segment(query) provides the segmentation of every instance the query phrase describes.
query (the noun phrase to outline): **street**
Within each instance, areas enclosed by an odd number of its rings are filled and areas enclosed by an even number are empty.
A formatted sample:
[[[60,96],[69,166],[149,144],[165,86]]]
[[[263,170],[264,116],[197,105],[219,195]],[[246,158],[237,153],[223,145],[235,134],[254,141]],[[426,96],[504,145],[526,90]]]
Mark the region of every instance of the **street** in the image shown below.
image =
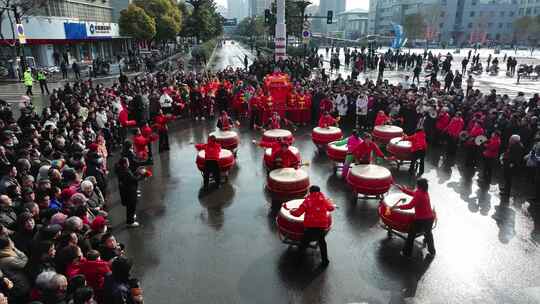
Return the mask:
[[[273,203],[264,188],[266,177],[262,164],[263,150],[251,142],[261,138],[260,132],[249,131],[244,124],[239,131],[241,139],[236,166],[221,189],[208,193],[202,191],[202,177],[195,165],[196,151],[193,144],[203,142],[216,125],[212,122],[183,120],[174,123],[170,130],[171,152],[154,155],[154,176],[143,183],[137,216],[142,228],[131,230],[124,228],[125,208],[120,205],[117,191],[111,194],[113,206],[109,216],[118,240],[126,245],[128,254],[135,262],[135,275],[143,282],[145,302],[155,304],[184,303],[402,303],[540,303],[540,247],[540,206],[526,199],[533,195],[531,181],[525,171],[515,183],[514,196],[508,201],[500,200],[498,185],[500,171],[489,189],[478,188],[477,175],[472,176],[463,163],[463,155],[458,154],[455,160],[446,158],[437,147],[428,151],[425,177],[429,179],[431,200],[437,211],[438,221],[434,233],[437,255],[431,263],[422,259],[421,248],[417,246],[412,260],[401,257],[399,253],[404,242],[396,237],[389,239],[385,230],[380,227],[377,212],[378,200],[356,201],[346,183],[333,172],[332,163],[324,153],[319,153],[311,141],[311,129],[307,126],[296,131],[294,146],[298,147],[304,160],[309,161],[308,171],[312,184],[319,185],[339,208],[333,213],[333,228],[327,237],[330,265],[323,271],[318,268],[320,257],[318,250],[308,250],[305,259],[299,260],[295,250],[279,240],[275,225],[275,216],[280,204]],[[243,66],[244,54],[250,53],[237,43],[227,43],[216,53],[214,69]],[[390,166],[396,183],[415,186],[405,167],[397,169]],[[504,85],[513,95],[524,87]],[[493,83],[485,80],[486,89]],[[502,84],[492,84],[498,89]]]

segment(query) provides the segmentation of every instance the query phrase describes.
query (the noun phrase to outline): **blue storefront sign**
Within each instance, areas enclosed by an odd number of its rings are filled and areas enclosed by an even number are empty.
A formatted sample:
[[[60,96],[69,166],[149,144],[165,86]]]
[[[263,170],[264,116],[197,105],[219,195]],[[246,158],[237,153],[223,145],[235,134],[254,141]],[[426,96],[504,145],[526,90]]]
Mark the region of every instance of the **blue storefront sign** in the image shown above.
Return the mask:
[[[70,23],[66,22],[65,24],[64,22],[64,27],[66,39],[74,40],[81,39],[88,39],[86,25],[85,23]]]

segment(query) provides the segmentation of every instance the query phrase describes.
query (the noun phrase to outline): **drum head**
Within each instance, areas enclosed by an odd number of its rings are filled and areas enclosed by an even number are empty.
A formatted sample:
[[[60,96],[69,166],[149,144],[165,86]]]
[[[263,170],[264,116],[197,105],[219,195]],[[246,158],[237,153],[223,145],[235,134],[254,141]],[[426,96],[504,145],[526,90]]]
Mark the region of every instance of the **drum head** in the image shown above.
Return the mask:
[[[299,152],[298,148],[291,146],[289,146],[289,150],[294,154],[296,155],[300,153]],[[272,148],[268,148],[266,149],[265,150],[265,155],[269,157],[271,156],[272,152]]]
[[[281,129],[271,129],[273,130],[268,130],[264,132],[264,136],[274,138],[283,138],[287,137],[292,136],[292,134],[289,130]]]
[[[412,147],[412,142],[407,140],[402,140],[401,136],[390,140],[390,145],[391,145],[405,149],[411,149]]]
[[[283,207],[283,205],[280,209],[280,215],[288,221],[291,222],[296,222],[303,223],[304,219],[304,214],[298,217],[291,215],[290,210],[298,208],[302,203],[303,203],[304,199],[295,199],[297,200],[292,200],[285,203],[287,206],[288,210]]]
[[[277,182],[284,183],[292,183],[303,180],[308,179],[308,173],[300,169],[288,168],[283,168],[281,169],[277,169],[270,172],[269,177],[271,179]]]
[[[488,139],[487,137],[483,135],[480,135],[475,138],[475,144],[478,146],[480,146],[489,140]]]
[[[214,136],[218,139],[225,139],[234,138],[238,136],[238,134],[234,131],[226,131],[218,130],[209,134],[211,137],[212,135]]]
[[[341,129],[336,127],[331,126],[327,128],[315,127],[313,130],[313,132],[321,134],[334,134],[341,133]]]
[[[233,155],[232,152],[226,149],[221,149],[219,157],[221,159],[234,156]],[[198,156],[203,159],[205,159],[205,152],[206,151],[202,150],[198,152]]]
[[[403,129],[399,127],[391,125],[381,125],[379,126],[375,126],[374,129],[375,130],[378,132],[385,133],[402,133],[403,131]]]
[[[337,147],[336,142],[331,142],[333,143],[329,143],[329,147],[334,150],[347,152],[348,150],[348,146],[346,145],[338,146]]]
[[[352,166],[351,173],[355,176],[361,177],[372,180],[385,179],[391,178],[391,172],[386,168],[381,166],[370,164],[368,165],[357,165],[353,167]]]

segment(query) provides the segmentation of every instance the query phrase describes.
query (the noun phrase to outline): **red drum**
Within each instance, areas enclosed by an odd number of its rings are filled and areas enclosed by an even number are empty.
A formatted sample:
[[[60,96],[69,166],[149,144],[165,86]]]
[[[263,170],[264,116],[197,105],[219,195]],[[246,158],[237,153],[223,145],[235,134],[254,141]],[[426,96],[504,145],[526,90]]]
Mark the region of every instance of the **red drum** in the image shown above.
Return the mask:
[[[407,204],[412,200],[412,196],[402,193],[392,193],[380,201],[378,212],[379,216],[381,220],[385,225],[391,229],[404,233],[408,233],[411,223],[414,221],[415,215],[414,209],[410,209],[404,210],[396,209],[392,210],[391,207]]]
[[[220,153],[220,157],[218,161],[219,166],[221,172],[228,172],[235,164],[235,159],[233,153],[229,150],[225,149],[221,149]],[[201,172],[204,170],[205,156],[205,150],[200,150],[197,155],[196,162],[198,168]]]
[[[349,185],[353,188],[355,192],[366,195],[381,195],[388,192],[392,184],[393,179],[390,171],[384,167],[376,165],[371,164],[367,165],[358,165],[354,166],[350,169],[346,178]]]
[[[271,156],[272,154],[272,150],[271,148],[267,148],[266,150],[265,148],[265,152],[263,160],[264,164],[266,168],[271,168],[272,166]],[[290,146],[289,145],[289,150],[301,161],[300,153],[298,149],[296,147]]]
[[[387,151],[393,155],[396,159],[401,161],[412,160],[412,142],[407,140],[402,140],[402,137],[397,137],[399,138],[395,138],[391,139],[387,146]]]
[[[216,142],[220,144],[222,148],[232,151],[235,151],[238,147],[240,140],[238,134],[234,131],[224,131],[218,130],[209,134],[211,135],[209,136],[215,136],[216,140]]]
[[[341,129],[336,127],[331,127],[326,128],[316,127],[312,130],[312,139],[315,145],[324,147],[331,142],[341,139],[343,135]]]
[[[269,130],[265,131],[263,135],[262,142],[267,143],[272,143],[278,141],[279,138],[283,139],[282,140],[290,145],[294,142],[294,138],[292,134],[289,130],[281,129],[271,129],[273,130]]]
[[[306,194],[310,185],[310,181],[307,172],[300,169],[288,168],[283,168],[281,169],[277,169],[270,172],[267,179],[267,189],[272,193],[279,196],[287,197]]]
[[[332,142],[328,144],[326,151],[328,157],[335,162],[344,163],[346,158],[348,149],[347,145],[339,146],[335,145],[336,142]]]
[[[374,130],[373,131],[373,137],[376,142],[383,144],[388,144],[388,142],[392,139],[396,137],[402,137],[403,133],[403,129],[399,127],[390,125],[382,125],[378,126],[375,126]]]
[[[304,199],[297,199],[286,202],[287,209],[282,206],[276,218],[276,223],[281,237],[287,240],[300,242],[302,240],[304,233],[304,215],[297,217],[291,215],[290,210],[297,208],[303,203]],[[328,212],[328,216],[330,220],[329,225],[326,229],[326,233],[330,231],[332,223],[332,219],[330,211]]]

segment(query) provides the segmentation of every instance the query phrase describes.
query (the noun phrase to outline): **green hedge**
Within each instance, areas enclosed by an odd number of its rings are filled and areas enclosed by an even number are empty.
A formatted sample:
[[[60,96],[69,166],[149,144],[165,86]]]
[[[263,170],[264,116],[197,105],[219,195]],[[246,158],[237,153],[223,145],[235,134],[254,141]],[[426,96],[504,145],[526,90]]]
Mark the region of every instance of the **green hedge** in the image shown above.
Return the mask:
[[[217,44],[217,39],[211,39],[197,46],[193,47],[191,53],[193,57],[203,54],[207,60],[209,60]]]

